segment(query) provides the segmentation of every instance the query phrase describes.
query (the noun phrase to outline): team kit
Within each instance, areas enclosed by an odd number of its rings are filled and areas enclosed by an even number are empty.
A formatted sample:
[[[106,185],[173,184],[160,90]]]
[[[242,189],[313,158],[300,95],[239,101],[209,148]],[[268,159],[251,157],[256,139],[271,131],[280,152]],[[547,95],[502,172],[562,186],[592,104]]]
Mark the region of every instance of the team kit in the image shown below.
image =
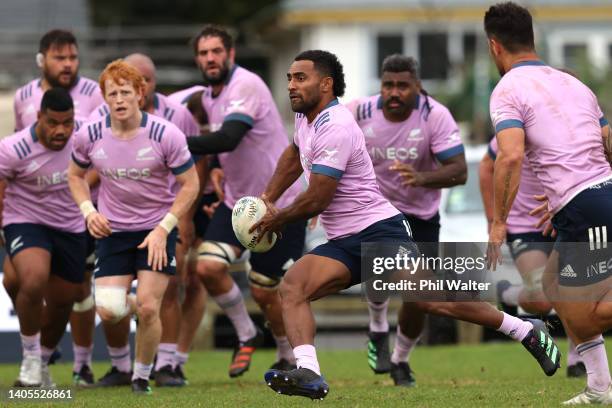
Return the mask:
[[[263,333],[248,314],[243,295],[230,271],[240,268],[247,272],[250,295],[263,314],[276,343],[276,359],[263,375],[266,385],[278,394],[323,399],[331,390],[317,358],[311,302],[377,277],[362,270],[362,243],[375,243],[415,256],[437,257],[439,240],[441,189],[466,183],[467,168],[460,130],[450,111],[422,88],[416,59],[395,53],[383,59],[379,93],[341,103],[346,87],[342,64],[334,54],[323,50],[303,50],[287,65],[288,100],[276,101],[261,77],[237,64],[233,38],[223,26],[207,25],[191,40],[195,62],[203,77],[203,84],[166,95],[156,92],[155,64],[147,54],[132,54],[109,63],[96,81],[79,75],[79,43],[70,31],[55,29],[42,36],[36,61],[42,75],[18,89],[14,99],[15,133],[0,140],[2,219],[6,252],[3,283],[18,316],[23,356],[15,387],[55,387],[49,372],[59,342],[70,322],[74,353],[73,380],[76,387],[131,387],[135,394],[152,394],[152,381],[158,387],[185,387],[189,353],[204,311],[206,292],[230,320],[238,340],[227,371],[230,378],[240,377],[249,369],[254,351],[263,344]],[[606,273],[584,273],[583,257],[559,249],[562,243],[590,243],[591,257],[604,261],[611,257],[607,244],[607,226],[612,226],[612,143],[610,127],[592,91],[571,73],[548,65],[536,54],[531,14],[523,7],[508,1],[490,6],[483,18],[491,58],[502,77],[490,97],[490,116],[496,134],[480,164],[480,186],[489,228],[486,267],[494,271],[500,261],[501,245],[507,242],[523,283],[519,287],[502,280],[496,287],[501,301],[540,316],[555,310],[568,334],[567,376],[586,378],[586,388],[563,404],[612,403],[612,383],[602,334],[611,327],[612,311],[604,300],[611,290]],[[444,316],[497,330],[523,346],[548,377],[557,372],[563,354],[541,320],[519,318],[486,302],[403,301],[391,352],[387,300],[368,299],[367,363],[375,373],[390,375],[395,386],[410,387],[417,383],[408,361],[420,338],[426,314]],[[96,378],[91,370],[95,315],[101,319],[110,361],[108,372]],[[324,228],[327,242],[304,254],[306,222],[315,219]],[[293,135],[288,135],[277,104],[289,105],[295,114]],[[568,291],[598,292],[587,302],[569,304],[561,301]],[[137,318],[135,360],[128,340],[131,319]],[[411,288],[415,291],[432,289],[424,285]]]

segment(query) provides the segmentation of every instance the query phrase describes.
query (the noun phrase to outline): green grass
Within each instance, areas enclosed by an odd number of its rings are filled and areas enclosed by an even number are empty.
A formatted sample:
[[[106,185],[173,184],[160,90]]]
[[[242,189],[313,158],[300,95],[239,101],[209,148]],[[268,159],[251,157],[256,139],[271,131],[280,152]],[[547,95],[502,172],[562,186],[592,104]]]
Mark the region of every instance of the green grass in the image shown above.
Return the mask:
[[[191,384],[183,389],[154,389],[154,396],[134,397],[129,388],[84,390],[76,392],[73,402],[56,406],[120,408],[125,407],[229,407],[233,408],[254,407],[260,408],[293,406],[308,407],[319,405],[345,407],[448,407],[501,406],[524,407],[558,406],[560,402],[579,392],[586,385],[583,379],[566,379],[564,366],[551,378],[545,376],[535,361],[518,343],[505,343],[469,346],[421,347],[412,354],[411,364],[417,378],[417,387],[410,389],[395,388],[388,376],[373,374],[367,365],[365,345],[363,351],[319,351],[319,357],[322,369],[330,385],[330,394],[325,400],[312,402],[304,398],[276,395],[263,383],[263,372],[273,362],[274,352],[266,350],[256,352],[250,371],[239,379],[233,380],[226,375],[231,352],[193,352],[185,371]],[[61,364],[52,367],[51,372],[59,387],[69,386],[71,379],[71,365]],[[18,365],[0,365],[0,388],[8,388],[18,373]],[[100,377],[108,367],[108,363],[95,363],[94,373]],[[12,406],[47,406],[51,404],[16,403]],[[560,343],[561,350],[566,351],[566,343]]]

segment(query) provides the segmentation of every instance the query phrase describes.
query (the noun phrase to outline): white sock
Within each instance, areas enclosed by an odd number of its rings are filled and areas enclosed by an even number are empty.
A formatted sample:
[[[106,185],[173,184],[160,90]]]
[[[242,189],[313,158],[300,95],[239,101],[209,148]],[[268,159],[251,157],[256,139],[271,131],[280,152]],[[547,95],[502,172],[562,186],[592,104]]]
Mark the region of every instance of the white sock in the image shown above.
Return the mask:
[[[603,338],[600,334],[599,338],[577,345],[576,348],[583,359],[587,373],[587,383],[589,388],[596,391],[602,392],[607,390],[611,383],[611,379],[607,356]]]
[[[273,334],[277,347],[277,361],[284,359],[291,363],[295,363],[295,357],[291,346],[286,336],[278,337]]]
[[[108,350],[111,361],[112,366],[116,367],[120,371],[125,373],[130,372],[131,368],[131,364],[130,347],[128,342],[127,346],[116,348],[108,346]]]
[[[189,354],[190,353],[184,353],[177,351],[176,350],[174,357],[174,362],[173,367],[176,368],[177,366],[181,366],[185,365],[188,360]]]
[[[516,340],[521,341],[527,336],[529,332],[533,327],[532,323],[520,319],[503,312],[503,320],[501,326],[497,330]]]
[[[255,336],[257,332],[255,326],[248,313],[240,290],[234,282],[233,285],[229,292],[218,296],[213,297],[215,301],[226,314],[231,321],[237,333],[240,342],[244,342]]]
[[[27,355],[33,355],[39,357],[41,356],[40,336],[40,332],[30,336],[20,334],[21,338],[22,348],[24,357]]]
[[[319,365],[316,354],[316,350],[314,346],[306,344],[298,346],[293,349],[293,353],[296,360],[296,364],[298,368],[305,368],[309,369],[319,375],[321,375]]]
[[[401,331],[398,324],[396,337],[395,344],[391,358],[391,362],[394,364],[398,364],[402,362],[407,362],[409,358],[411,352],[417,344],[420,338],[420,335],[415,339],[411,339],[404,335]]]
[[[132,380],[133,381],[137,379],[144,379],[148,381],[153,367],[153,364],[143,364],[135,361],[134,365],[134,369],[133,373]]]
[[[83,366],[87,365],[87,366],[91,367],[92,355],[93,349],[93,345],[86,347],[79,346],[73,342],[73,352],[74,356],[73,371],[79,373]]]
[[[389,332],[389,326],[387,316],[387,311],[389,303],[388,299],[384,302],[373,302],[368,300],[369,322],[369,328],[370,332]]]
[[[51,356],[54,352],[54,349],[50,349],[46,347],[41,345],[41,356],[42,362],[46,364],[48,363]]]
[[[176,343],[160,343],[158,347],[157,356],[157,360],[155,366],[156,371],[167,365],[174,367],[174,361],[177,345]]]
[[[504,291],[501,295],[503,303],[504,303],[510,306],[518,306],[519,296],[523,289],[523,285],[514,285]]]

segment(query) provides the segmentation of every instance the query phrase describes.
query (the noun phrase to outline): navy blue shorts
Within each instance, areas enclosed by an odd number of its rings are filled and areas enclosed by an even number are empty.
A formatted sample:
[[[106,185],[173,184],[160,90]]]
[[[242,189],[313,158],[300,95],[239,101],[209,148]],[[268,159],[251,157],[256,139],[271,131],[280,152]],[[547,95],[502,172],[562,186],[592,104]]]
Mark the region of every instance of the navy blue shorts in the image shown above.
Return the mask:
[[[51,273],[67,281],[74,283],[80,283],[84,282],[87,236],[85,232],[79,233],[66,232],[42,225],[30,223],[22,223],[18,224],[10,224],[4,227],[4,231],[6,242],[6,248],[11,258],[24,249],[35,247],[47,250],[51,255]]]
[[[612,181],[607,181],[589,188],[581,192],[567,204],[553,217],[552,222],[558,233],[555,248],[559,253],[559,282],[561,286],[583,286],[593,284],[612,276],[612,244],[609,240],[612,236]]]
[[[207,214],[202,210],[203,206],[212,204],[218,200],[216,193],[210,193],[202,196],[198,205],[195,213],[193,219],[195,230],[196,237],[203,237],[210,223],[210,219]]]
[[[114,232],[109,236],[96,241],[96,254],[97,258],[96,267],[94,271],[95,278],[111,276],[136,275],[137,271],[144,270],[151,270],[151,266],[147,262],[148,252],[147,248],[141,249],[136,248],[140,245],[151,230],[146,230],[142,231]],[[168,264],[161,272],[170,275],[176,274],[176,262],[175,253],[177,237],[177,230],[175,229],[168,235],[166,249]]]
[[[515,233],[517,234],[507,233],[506,239],[509,250],[514,261],[522,254],[529,251],[540,251],[549,256],[553,248],[555,240],[549,236],[543,236],[541,232],[529,232],[527,233]]]
[[[361,270],[362,258],[362,243],[379,243],[400,244],[412,252],[414,256],[418,256],[419,252],[413,239],[410,234],[410,228],[403,214],[399,214],[395,216],[376,222],[360,232],[343,238],[333,239],[313,249],[310,254],[327,257],[340,261],[349,269],[351,276],[350,286],[369,280],[370,276],[362,276]],[[377,254],[383,256],[393,256],[398,253],[397,249],[393,249],[391,254]]]
[[[421,253],[427,257],[433,258],[438,257],[439,251],[439,247],[440,217],[438,212],[431,219],[423,219],[405,213],[404,216],[409,222],[411,229],[413,239],[417,244]]]
[[[277,240],[274,246],[269,251],[262,253],[256,253],[252,252],[249,261],[253,269],[259,273],[272,278],[278,278],[282,277],[292,264],[302,256],[304,249],[306,226],[306,221],[298,221],[286,225],[282,233],[282,238]],[[215,211],[204,237],[204,241],[211,241],[222,242],[243,249],[245,249],[234,234],[231,222],[232,210],[222,202]]]

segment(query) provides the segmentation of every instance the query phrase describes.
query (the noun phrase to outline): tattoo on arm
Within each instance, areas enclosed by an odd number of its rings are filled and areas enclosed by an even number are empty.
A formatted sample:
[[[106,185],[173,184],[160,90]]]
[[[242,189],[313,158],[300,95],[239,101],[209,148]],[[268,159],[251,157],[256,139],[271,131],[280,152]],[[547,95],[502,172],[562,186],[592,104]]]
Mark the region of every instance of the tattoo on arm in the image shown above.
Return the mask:
[[[510,188],[511,188],[512,171],[508,170],[505,177],[504,182],[503,198],[502,205],[502,215],[505,220],[508,215],[509,211]]]

